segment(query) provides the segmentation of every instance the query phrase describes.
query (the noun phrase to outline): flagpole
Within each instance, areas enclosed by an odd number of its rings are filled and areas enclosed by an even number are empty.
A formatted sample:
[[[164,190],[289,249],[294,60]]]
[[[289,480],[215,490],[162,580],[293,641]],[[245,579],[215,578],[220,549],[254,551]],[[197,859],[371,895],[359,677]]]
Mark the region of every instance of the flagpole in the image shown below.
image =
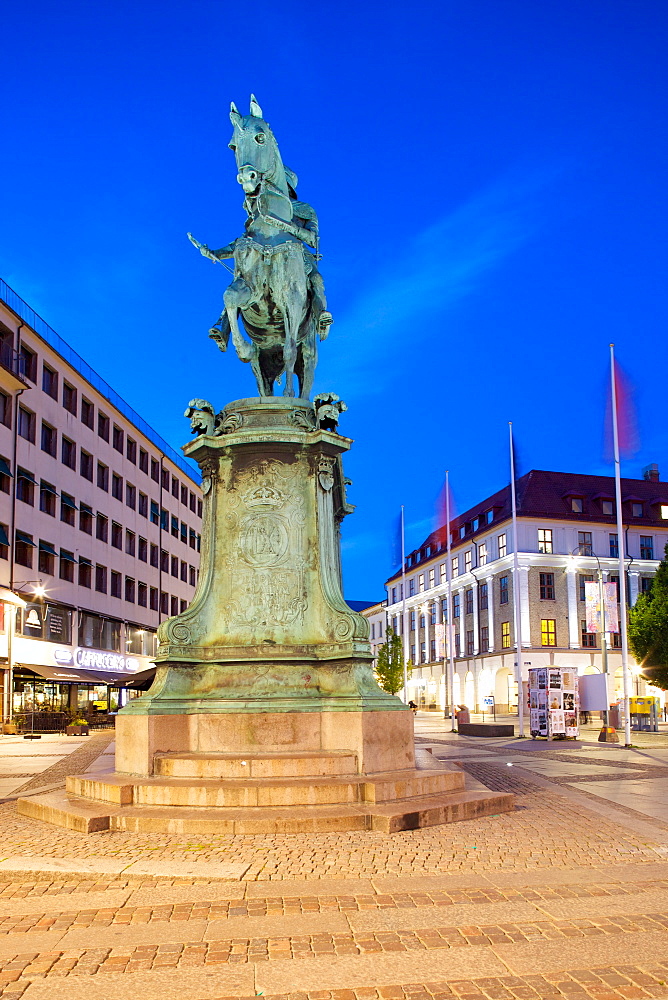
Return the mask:
[[[401,507],[401,552],[402,574],[402,629],[403,675],[404,699],[404,704],[408,703],[407,683],[408,683],[407,661],[406,626],[406,583],[405,560],[405,537],[404,504]]]
[[[453,639],[452,598],[451,553],[450,508],[449,475],[450,471],[446,470],[445,486],[446,496],[446,515],[447,549],[446,568],[447,590],[446,652],[448,667],[448,680],[450,695],[450,707],[452,731],[455,732],[456,722],[456,712],[454,702],[454,662]]]
[[[611,383],[612,397],[612,416],[614,455],[618,550],[619,566],[620,631],[621,635],[624,715],[624,732],[625,744],[628,748],[631,744],[630,715],[630,681],[628,659],[627,615],[627,592],[624,559],[623,513],[622,508],[620,455],[619,446],[617,403],[614,350],[614,344],[610,344]]]
[[[510,459],[512,520],[513,530],[513,576],[514,620],[517,654],[517,668],[516,672],[518,691],[519,738],[524,738],[524,699],[522,673],[522,661],[523,657],[521,627],[521,602],[518,551],[517,513],[516,504],[515,473],[512,422],[509,422],[509,437]]]

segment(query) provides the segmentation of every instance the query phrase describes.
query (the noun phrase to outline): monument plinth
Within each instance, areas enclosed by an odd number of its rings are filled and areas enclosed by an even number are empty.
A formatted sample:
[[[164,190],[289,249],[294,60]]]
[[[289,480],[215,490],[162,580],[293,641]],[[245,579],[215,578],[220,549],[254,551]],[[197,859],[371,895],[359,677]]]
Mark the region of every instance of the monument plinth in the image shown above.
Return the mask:
[[[225,310],[208,334],[224,352],[231,336],[238,358],[251,366],[259,396],[229,403],[219,414],[208,400],[192,399],[186,412],[196,437],[183,450],[200,465],[204,498],[200,576],[191,606],[159,625],[155,680],[149,691],[118,712],[115,770],[67,778],[67,790],[18,800],[18,812],[86,832],[111,829],[154,832],[247,833],[373,829],[392,832],[511,809],[513,796],[466,788],[463,772],[437,767],[415,768],[412,712],[399,699],[381,690],[374,677],[366,620],[347,606],[342,593],[339,528],[349,511],[342,460],[352,441],[338,433],[338,419],[346,407],[335,393],[320,393],[310,401],[319,341],[326,339],[332,321],[318,267],[318,220],[312,206],[297,199],[297,176],[282,163],[275,137],[253,97],[248,116],[231,109],[232,141],[247,217],[244,234],[218,251],[191,240],[212,261],[234,260],[234,279],[224,293]],[[275,385],[283,382],[283,396],[274,395]]]

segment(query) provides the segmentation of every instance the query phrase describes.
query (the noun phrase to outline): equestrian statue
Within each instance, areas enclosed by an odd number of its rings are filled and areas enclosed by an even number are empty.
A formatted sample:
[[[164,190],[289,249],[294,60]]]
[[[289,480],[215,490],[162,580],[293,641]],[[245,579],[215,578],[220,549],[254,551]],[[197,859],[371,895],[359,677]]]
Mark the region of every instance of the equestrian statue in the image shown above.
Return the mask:
[[[234,280],[224,292],[224,311],[208,334],[225,352],[231,334],[238,357],[251,365],[261,397],[273,397],[275,384],[284,379],[283,396],[295,396],[294,377],[298,379],[299,397],[308,399],[312,390],[317,354],[317,341],[326,338],[333,317],[327,309],[323,280],[318,270],[318,219],[310,204],[297,200],[297,177],[282,161],[275,137],[255,98],[251,94],[250,113],[244,117],[231,103],[230,117],[234,131],[229,146],[235,154],[238,181],[245,192],[244,206],[247,216],[244,235],[216,251],[188,236],[203,255],[215,261],[234,260]],[[239,323],[240,315],[247,338],[243,336]]]

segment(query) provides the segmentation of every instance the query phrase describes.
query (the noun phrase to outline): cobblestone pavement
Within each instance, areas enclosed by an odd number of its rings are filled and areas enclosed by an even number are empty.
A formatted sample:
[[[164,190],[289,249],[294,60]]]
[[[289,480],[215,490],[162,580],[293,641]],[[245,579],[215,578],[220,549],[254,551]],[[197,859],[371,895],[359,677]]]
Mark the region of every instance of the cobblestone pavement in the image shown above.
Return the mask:
[[[475,821],[397,834],[363,833],[235,837],[74,833],[17,816],[13,801],[0,805],[0,995],[3,1000],[218,1000],[243,1000],[260,995],[273,1000],[416,1000],[448,997],[475,1000],[668,998],[668,825],[659,817],[589,791],[592,782],[614,790],[666,781],[668,754],[585,748],[578,752],[561,747],[520,753],[511,746],[463,740],[418,719],[419,745],[487,785],[516,793],[517,811]],[[64,781],[65,775],[91,766],[94,757],[108,748],[103,734],[31,778],[29,790]],[[140,860],[161,865],[164,876],[46,871],[60,860],[74,868]],[[241,879],[212,878],[211,871],[238,863]],[[6,870],[18,858],[35,867],[35,871]],[[185,862],[193,874],[180,877]],[[29,766],[13,773],[33,774]]]

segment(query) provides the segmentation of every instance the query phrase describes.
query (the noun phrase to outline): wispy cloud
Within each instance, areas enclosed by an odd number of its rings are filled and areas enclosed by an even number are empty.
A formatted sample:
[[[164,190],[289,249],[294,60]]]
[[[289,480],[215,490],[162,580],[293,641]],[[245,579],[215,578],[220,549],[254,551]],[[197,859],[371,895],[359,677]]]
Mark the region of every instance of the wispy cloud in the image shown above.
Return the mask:
[[[347,385],[351,384],[350,358],[354,356],[361,377],[365,369],[364,361],[377,354],[381,346],[405,336],[408,328],[413,338],[425,316],[443,313],[453,303],[475,292],[486,274],[528,240],[536,231],[543,214],[539,204],[539,195],[555,178],[560,170],[554,168],[533,171],[522,176],[506,176],[411,238],[402,250],[399,238],[394,254],[381,269],[369,269],[372,277],[344,315],[337,314],[333,334],[336,338],[342,365],[347,362]],[[383,385],[374,379],[374,386],[377,391]],[[370,389],[367,379],[364,384],[366,393]]]

